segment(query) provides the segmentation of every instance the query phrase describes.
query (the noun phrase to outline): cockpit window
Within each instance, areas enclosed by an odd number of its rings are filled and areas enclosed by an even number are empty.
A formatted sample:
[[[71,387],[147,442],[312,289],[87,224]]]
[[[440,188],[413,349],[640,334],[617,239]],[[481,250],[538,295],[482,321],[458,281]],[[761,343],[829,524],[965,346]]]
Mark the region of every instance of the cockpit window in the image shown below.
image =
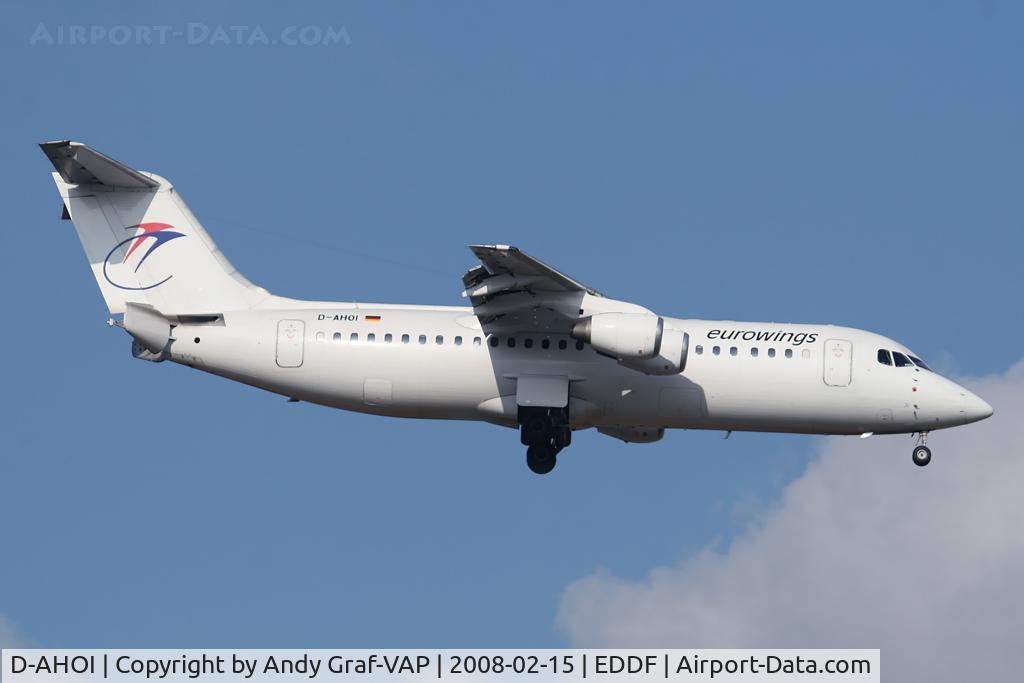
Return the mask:
[[[885,365],[892,365],[892,361],[891,356],[889,351],[884,349],[879,349],[877,354],[877,358],[879,363]]]
[[[931,371],[931,370],[920,358],[913,356],[909,356],[910,360],[917,366],[921,368],[926,370]]]
[[[899,352],[893,352],[894,363],[896,367],[913,367],[913,363],[909,359],[908,357],[903,354]]]

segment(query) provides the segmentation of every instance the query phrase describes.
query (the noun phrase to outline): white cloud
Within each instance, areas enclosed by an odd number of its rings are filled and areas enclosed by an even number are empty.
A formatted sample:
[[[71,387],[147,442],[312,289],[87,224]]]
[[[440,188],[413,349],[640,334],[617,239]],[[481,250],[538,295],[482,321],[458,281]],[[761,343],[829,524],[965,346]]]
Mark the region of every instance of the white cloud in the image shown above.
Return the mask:
[[[1000,377],[963,381],[995,407],[995,416],[983,422],[931,434],[932,463],[924,469],[912,465],[910,437],[832,438],[825,441],[821,454],[798,480],[788,486],[777,506],[759,516],[753,526],[721,551],[712,547],[671,567],[656,568],[642,580],[626,580],[601,572],[571,583],[564,593],[557,621],[576,646],[628,647],[881,647],[885,679],[907,681],[1011,680],[1019,677],[1024,611],[1024,361]]]
[[[10,620],[2,614],[0,614],[0,647],[5,648],[15,648],[30,647],[19,635]]]

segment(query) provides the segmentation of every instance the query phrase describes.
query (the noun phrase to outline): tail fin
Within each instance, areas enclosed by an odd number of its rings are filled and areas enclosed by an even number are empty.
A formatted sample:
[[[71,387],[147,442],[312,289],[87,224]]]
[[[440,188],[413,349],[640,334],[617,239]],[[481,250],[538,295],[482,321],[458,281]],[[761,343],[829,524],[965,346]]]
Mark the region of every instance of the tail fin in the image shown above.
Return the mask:
[[[171,184],[159,175],[139,172],[78,142],[56,141],[39,145],[56,168],[53,177],[64,203],[64,217],[72,220],[110,313],[124,313],[128,303],[148,304],[167,315],[216,313],[249,308],[269,294],[245,279],[222,254]]]

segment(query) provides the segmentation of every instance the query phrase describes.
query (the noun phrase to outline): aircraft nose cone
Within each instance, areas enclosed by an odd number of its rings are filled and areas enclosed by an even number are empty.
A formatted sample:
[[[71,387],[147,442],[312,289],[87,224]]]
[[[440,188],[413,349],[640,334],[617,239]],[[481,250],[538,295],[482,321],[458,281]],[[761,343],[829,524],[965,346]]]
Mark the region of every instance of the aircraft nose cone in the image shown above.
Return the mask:
[[[963,399],[963,408],[965,416],[969,422],[979,421],[987,418],[993,415],[994,411],[991,405],[973,393],[965,392]]]

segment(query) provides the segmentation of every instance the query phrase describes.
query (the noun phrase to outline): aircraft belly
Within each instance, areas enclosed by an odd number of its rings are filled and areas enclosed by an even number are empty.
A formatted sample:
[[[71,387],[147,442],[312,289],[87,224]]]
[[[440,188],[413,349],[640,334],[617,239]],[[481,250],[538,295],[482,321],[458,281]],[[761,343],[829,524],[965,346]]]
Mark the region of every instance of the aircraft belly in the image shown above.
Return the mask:
[[[847,388],[828,387],[815,378],[806,381],[759,381],[713,384],[707,393],[708,409],[707,422],[715,428],[742,430],[844,434],[857,434],[870,431],[875,421],[877,412],[871,401],[864,401],[855,393]]]
[[[395,416],[444,419],[477,419],[476,407],[485,399],[501,394],[500,384],[483,356],[454,358],[451,354],[460,350],[413,349],[404,351],[398,348],[364,346],[345,348],[345,353],[322,359],[322,374],[329,382],[321,402],[347,409]]]

